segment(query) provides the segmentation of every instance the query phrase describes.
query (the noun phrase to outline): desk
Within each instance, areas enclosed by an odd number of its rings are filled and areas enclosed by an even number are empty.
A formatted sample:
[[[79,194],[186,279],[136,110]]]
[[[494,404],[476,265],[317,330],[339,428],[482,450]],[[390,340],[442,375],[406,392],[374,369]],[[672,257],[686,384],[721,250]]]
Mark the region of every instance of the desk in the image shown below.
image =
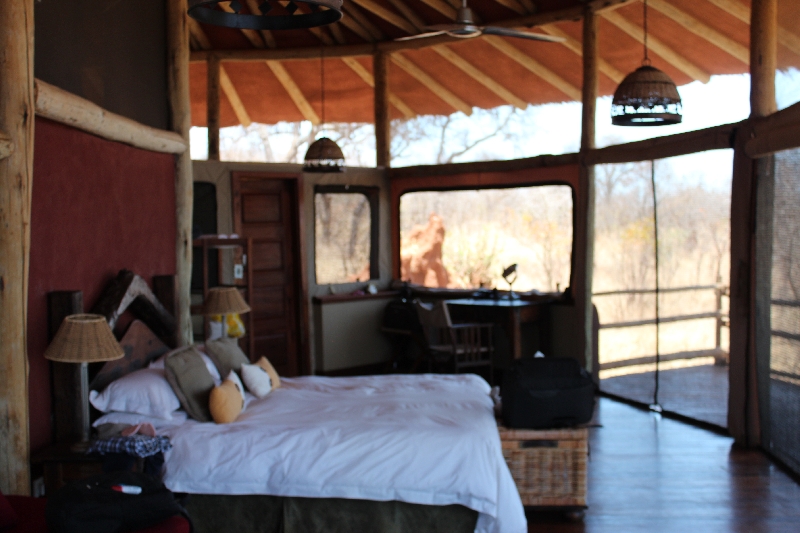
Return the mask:
[[[540,322],[545,316],[544,307],[548,302],[537,302],[515,299],[456,299],[446,301],[452,315],[461,320],[465,319],[471,321],[501,323],[504,327],[509,339],[512,358],[518,360],[522,355],[520,327],[522,323],[531,323]],[[540,327],[540,339],[544,340],[546,332]]]

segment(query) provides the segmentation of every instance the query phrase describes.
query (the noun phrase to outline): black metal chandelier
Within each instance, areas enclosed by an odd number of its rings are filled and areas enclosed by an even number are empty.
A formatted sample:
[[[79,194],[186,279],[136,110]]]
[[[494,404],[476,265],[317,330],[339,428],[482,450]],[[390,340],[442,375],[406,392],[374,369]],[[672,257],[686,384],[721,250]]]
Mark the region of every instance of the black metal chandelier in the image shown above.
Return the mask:
[[[336,173],[345,171],[345,161],[343,153],[337,143],[329,138],[323,136],[310,144],[305,156],[304,161],[303,171],[313,173]],[[323,48],[320,59],[321,81],[321,126],[325,126],[325,119],[324,52]]]
[[[667,74],[651,66],[648,54],[647,37],[648,33],[647,22],[647,0],[644,0],[644,56],[643,65],[627,76],[623,80],[615,92],[611,106],[612,124],[623,126],[655,126],[676,124],[682,122],[682,106],[681,99],[675,84]]]
[[[217,9],[217,5],[229,0],[189,0],[188,14],[200,22],[237,29],[272,30],[285,30],[311,28],[336,22],[342,18],[342,0],[291,0],[287,3],[276,0],[258,0],[258,13],[244,13],[242,3],[238,0],[230,0],[230,7],[232,12]],[[309,9],[301,9],[302,4],[306,5]]]

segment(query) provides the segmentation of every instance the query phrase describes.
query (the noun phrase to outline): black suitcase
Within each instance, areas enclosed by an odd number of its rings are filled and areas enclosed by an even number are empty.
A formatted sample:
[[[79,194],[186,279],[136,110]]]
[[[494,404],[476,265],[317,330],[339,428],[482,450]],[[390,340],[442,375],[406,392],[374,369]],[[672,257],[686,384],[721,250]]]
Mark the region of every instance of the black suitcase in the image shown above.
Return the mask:
[[[593,413],[595,388],[590,376],[573,358],[546,358],[527,358],[516,360],[505,373],[501,388],[503,422],[506,427],[536,429],[566,427],[590,422]]]

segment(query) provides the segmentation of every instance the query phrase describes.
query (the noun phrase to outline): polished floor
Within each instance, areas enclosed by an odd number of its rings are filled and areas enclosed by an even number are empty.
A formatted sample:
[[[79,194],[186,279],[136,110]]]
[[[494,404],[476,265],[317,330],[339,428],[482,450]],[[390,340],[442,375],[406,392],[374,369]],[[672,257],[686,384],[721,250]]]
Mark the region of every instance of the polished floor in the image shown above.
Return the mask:
[[[732,446],[732,439],[602,397],[598,402],[597,425],[590,430],[590,458],[588,472],[588,508],[582,521],[568,521],[559,513],[528,512],[529,532],[562,533],[625,533],[630,532],[665,533],[680,532],[723,533],[800,532],[800,486],[760,452],[739,449]]]
[[[659,402],[663,409],[723,428],[727,428],[728,388],[728,366],[704,365],[693,367],[663,370],[659,374]],[[655,386],[655,372],[648,372],[603,379],[600,387],[605,392],[648,405],[652,403]]]

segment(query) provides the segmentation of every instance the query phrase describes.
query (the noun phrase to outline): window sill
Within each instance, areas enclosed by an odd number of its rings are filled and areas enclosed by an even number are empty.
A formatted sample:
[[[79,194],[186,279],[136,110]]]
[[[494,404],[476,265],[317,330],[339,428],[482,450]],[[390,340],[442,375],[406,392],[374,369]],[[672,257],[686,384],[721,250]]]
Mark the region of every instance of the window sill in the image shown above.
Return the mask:
[[[387,291],[380,291],[375,294],[371,294],[367,293],[363,294],[337,294],[321,296],[316,296],[311,299],[314,304],[327,304],[348,302],[355,301],[360,301],[374,299],[383,299],[397,297],[401,291],[389,290]]]

